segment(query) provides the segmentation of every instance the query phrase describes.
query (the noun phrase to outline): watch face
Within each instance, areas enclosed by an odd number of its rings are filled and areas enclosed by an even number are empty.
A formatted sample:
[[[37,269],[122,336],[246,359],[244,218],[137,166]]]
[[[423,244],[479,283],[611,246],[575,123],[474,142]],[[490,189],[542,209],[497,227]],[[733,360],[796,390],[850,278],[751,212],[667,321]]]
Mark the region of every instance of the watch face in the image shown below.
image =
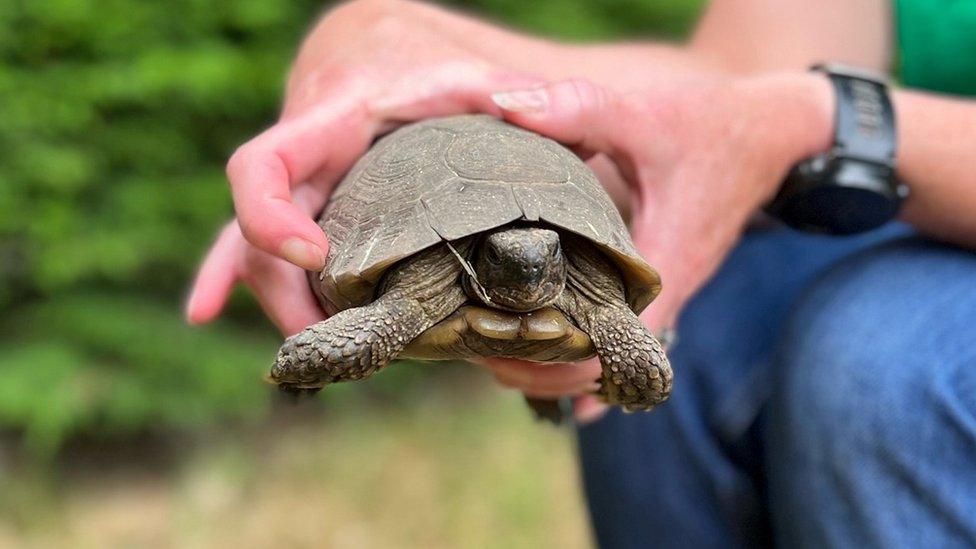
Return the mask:
[[[899,200],[892,200],[885,194],[867,188],[826,185],[799,192],[781,207],[780,218],[793,228],[807,231],[841,235],[852,234],[871,230],[885,224],[896,216],[899,206]]]

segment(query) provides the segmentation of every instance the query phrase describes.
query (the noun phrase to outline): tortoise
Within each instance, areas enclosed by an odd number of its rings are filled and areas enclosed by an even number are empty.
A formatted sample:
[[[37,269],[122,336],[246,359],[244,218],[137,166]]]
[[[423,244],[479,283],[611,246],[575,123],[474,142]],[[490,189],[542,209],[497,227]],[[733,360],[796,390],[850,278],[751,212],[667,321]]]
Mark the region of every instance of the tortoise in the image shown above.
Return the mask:
[[[312,289],[330,317],[285,340],[269,375],[285,392],[314,392],[330,383],[367,378],[396,358],[453,359],[480,357],[510,357],[540,362],[573,361],[598,355],[603,369],[597,394],[628,411],[648,410],[667,399],[672,386],[672,370],[661,344],[636,316],[661,290],[659,274],[637,253],[620,214],[592,172],[573,152],[552,140],[483,114],[436,118],[405,126],[378,140],[341,181],[318,221],[331,244],[324,270],[308,273]],[[529,400],[539,415],[553,419],[552,402]]]

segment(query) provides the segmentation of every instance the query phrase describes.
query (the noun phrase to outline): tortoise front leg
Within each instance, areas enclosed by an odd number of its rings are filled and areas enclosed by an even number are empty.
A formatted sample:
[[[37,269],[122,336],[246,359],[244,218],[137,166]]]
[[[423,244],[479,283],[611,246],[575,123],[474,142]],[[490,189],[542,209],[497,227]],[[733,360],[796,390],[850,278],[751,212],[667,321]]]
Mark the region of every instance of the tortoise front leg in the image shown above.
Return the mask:
[[[280,349],[269,376],[283,390],[296,393],[312,392],[330,383],[368,378],[398,356],[404,347],[424,331],[454,312],[467,299],[458,280],[460,268],[446,247],[438,246],[420,253],[388,273],[382,296],[370,304],[345,310],[328,319],[313,325],[286,340]]]
[[[569,316],[589,335],[602,366],[601,387],[598,392],[609,403],[623,406],[627,411],[648,410],[667,399],[672,387],[672,369],[661,344],[626,303],[624,287],[618,271],[602,254],[586,243],[580,242],[567,252],[568,282],[556,305]]]
[[[287,339],[281,347],[271,371],[271,378],[283,391],[297,392],[302,389],[317,389],[331,383],[367,378],[385,366],[397,356],[404,346],[434,323],[417,300],[392,295],[383,297],[368,305],[343,311],[328,319],[308,327],[301,332]]]
[[[662,345],[631,310],[624,305],[595,307],[588,316],[589,333],[600,360],[603,372],[599,392],[609,403],[621,405],[628,411],[649,410],[667,399],[672,389],[673,372]]]
[[[525,401],[532,411],[536,420],[541,421],[548,422],[554,425],[560,425],[566,419],[567,415],[564,404],[564,397],[556,400],[524,396]]]

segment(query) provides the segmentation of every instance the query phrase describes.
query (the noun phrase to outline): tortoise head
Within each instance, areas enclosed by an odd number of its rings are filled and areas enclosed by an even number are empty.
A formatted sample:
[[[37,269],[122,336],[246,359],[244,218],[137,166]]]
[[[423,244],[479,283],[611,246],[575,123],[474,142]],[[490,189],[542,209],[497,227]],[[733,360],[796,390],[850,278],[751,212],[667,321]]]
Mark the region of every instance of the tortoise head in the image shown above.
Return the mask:
[[[476,249],[473,264],[478,281],[483,288],[488,300],[474,292],[487,305],[502,309],[519,312],[532,311],[551,304],[563,290],[566,279],[566,264],[561,248],[559,235],[554,231],[538,227],[507,227],[488,232]]]

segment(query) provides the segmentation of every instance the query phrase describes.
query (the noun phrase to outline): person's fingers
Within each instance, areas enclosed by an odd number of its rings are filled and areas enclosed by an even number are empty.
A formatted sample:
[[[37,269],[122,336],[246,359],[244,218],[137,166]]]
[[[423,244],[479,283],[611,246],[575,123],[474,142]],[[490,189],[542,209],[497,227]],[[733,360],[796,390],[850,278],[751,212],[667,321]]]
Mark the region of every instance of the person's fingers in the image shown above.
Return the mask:
[[[542,85],[546,80],[524,74],[495,68],[483,63],[457,62],[440,65],[429,70],[409,74],[402,77],[382,95],[369,99],[366,103],[370,115],[380,123],[379,129],[381,133],[407,121],[471,112],[478,112],[501,116],[501,110],[492,99],[492,94],[499,91],[523,88]]]
[[[309,270],[320,269],[324,264],[328,243],[322,232],[310,217],[303,214],[291,201],[290,188],[293,177],[281,155],[271,147],[256,140],[240,148],[232,157],[227,167],[227,174],[232,186],[236,211],[242,231],[247,240],[257,247]]]
[[[490,369],[500,383],[506,386],[525,391],[532,396],[549,397],[592,392],[598,388],[595,380],[600,377],[601,371],[599,363],[594,360],[577,363],[565,363],[543,364],[509,359],[494,358],[480,361]]]
[[[226,225],[209,251],[197,274],[186,304],[185,313],[188,322],[192,324],[202,324],[214,320],[221,312],[238,278],[238,268],[240,257],[246,244],[242,237],[236,219]]]
[[[314,222],[296,208],[291,199],[290,188],[318,173],[320,185],[327,195],[333,185],[368,147],[374,135],[409,120],[474,111],[498,113],[498,109],[490,99],[491,91],[528,85],[539,80],[506,73],[500,73],[476,64],[460,63],[456,65],[445,65],[426,73],[404,77],[391,85],[386,82],[384,94],[376,94],[355,82],[336,87],[328,96],[319,100],[317,106],[299,114],[290,115],[271,128],[240,147],[228,162],[227,171],[242,232],[247,239],[258,248],[310,270],[322,268],[327,253],[328,242]]]
[[[329,104],[328,108],[315,109],[300,117],[280,123],[238,148],[227,164],[227,172],[242,233],[256,247],[309,270],[319,269],[324,265],[328,243],[324,234],[312,218],[292,201],[291,187],[310,178],[320,170],[339,174],[344,173],[350,163],[364,151],[372,134],[372,128],[366,127],[365,110],[354,106]]]
[[[489,362],[489,367],[494,373],[504,375],[510,379],[521,381],[529,385],[542,388],[573,387],[589,387],[600,377],[602,369],[599,363],[596,359],[575,363],[538,363],[501,359],[494,359]]]
[[[186,319],[193,324],[202,324],[214,320],[220,313],[238,280],[242,281],[251,289],[265,313],[285,336],[292,335],[307,326],[324,319],[324,315],[310,290],[306,272],[302,269],[249,245],[243,238],[235,222],[231,222],[223,231],[202,265],[197,277],[186,307]]]
[[[609,405],[600,400],[596,395],[590,394],[586,394],[578,397],[573,400],[573,414],[578,424],[585,425],[593,422],[605,415],[609,409]]]
[[[681,206],[669,206],[670,201],[652,199],[639,201],[635,206],[630,225],[634,245],[640,254],[658,273],[661,279],[661,292],[641,314],[641,319],[652,332],[656,333],[665,328],[674,328],[682,306],[691,294],[690,286],[694,284],[694,270],[704,259],[705,248],[697,241],[686,241],[686,232],[683,228],[691,215]]]
[[[315,270],[323,266],[328,250],[326,237],[311,217],[312,211],[298,203],[297,196],[306,186],[291,191],[293,186],[314,177],[321,207],[335,182],[366,149],[373,135],[401,121],[468,111],[499,111],[489,97],[493,90],[530,85],[538,80],[512,74],[496,73],[482,66],[442,67],[416,82],[395,86],[393,92],[367,100],[353,100],[365,93],[336,94],[337,100],[322,100],[319,106],[301,114],[289,117],[239,148],[228,162],[227,171],[233,193],[240,233],[257,248],[306,269]],[[238,275],[230,270],[236,255],[241,256],[244,245],[234,244],[235,253],[229,252],[233,238],[229,237],[208,258],[188,305],[187,316],[197,322],[204,322],[217,316]],[[284,296],[277,290],[263,287],[261,277],[250,276],[251,284],[266,308],[274,309]],[[290,315],[278,314],[274,322],[287,331],[295,326]],[[278,283],[283,281],[277,269],[270,269]],[[266,259],[253,255],[259,263],[267,263]]]
[[[252,291],[265,313],[285,337],[295,334],[310,325],[325,319],[325,315],[310,289],[306,271],[256,248],[249,248],[247,261],[248,269],[242,275],[242,280]]]
[[[558,398],[564,396],[573,396],[594,393],[600,386],[594,381],[578,382],[562,381],[557,383],[545,384],[533,381],[527,383],[520,377],[510,377],[508,372],[495,371],[493,374],[497,382],[508,388],[519,390],[529,397],[540,398]]]
[[[255,248],[244,239],[236,220],[232,220],[222,231],[206,256],[194,282],[186,307],[186,319],[193,324],[200,324],[212,321],[219,315],[237,282],[244,281],[251,288],[274,323],[287,335],[311,323],[321,319],[322,315],[311,293],[303,270]],[[303,186],[294,191],[294,203],[305,216],[321,209],[326,200],[325,194],[312,186]],[[285,292],[295,292],[295,296],[285,295]]]
[[[187,320],[194,325],[212,321],[219,315],[237,281],[241,280],[250,288],[264,311],[284,336],[292,335],[307,326],[325,318],[309,287],[306,271],[287,262],[249,245],[243,238],[234,221],[225,229],[204,262],[199,272],[186,307]]]
[[[606,153],[619,163],[624,159],[620,158],[620,136],[627,133],[625,126],[632,123],[626,104],[615,92],[581,79],[571,79],[533,88],[496,92],[491,98],[501,109],[505,119],[574,147],[583,155],[598,152]]]

